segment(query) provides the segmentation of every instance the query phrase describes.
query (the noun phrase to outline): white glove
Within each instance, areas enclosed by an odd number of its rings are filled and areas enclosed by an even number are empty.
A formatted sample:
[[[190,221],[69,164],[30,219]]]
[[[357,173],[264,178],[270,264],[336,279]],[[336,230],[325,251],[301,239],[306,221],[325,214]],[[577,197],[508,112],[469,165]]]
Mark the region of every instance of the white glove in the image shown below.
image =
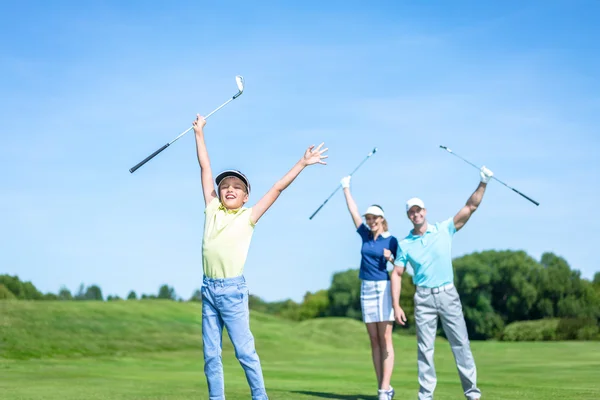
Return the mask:
[[[480,169],[480,172],[481,182],[486,183],[488,183],[491,178],[492,178],[493,174],[493,172],[484,166]]]
[[[341,184],[342,188],[349,188],[350,186],[350,184],[351,176],[347,176],[341,179]]]

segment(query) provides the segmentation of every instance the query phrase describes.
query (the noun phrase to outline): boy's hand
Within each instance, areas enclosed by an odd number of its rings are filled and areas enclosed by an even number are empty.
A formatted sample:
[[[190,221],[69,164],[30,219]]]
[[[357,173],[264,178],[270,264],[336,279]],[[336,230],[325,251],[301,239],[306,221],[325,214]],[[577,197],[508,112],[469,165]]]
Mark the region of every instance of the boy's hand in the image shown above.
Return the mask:
[[[196,119],[193,123],[193,128],[196,134],[197,133],[202,133],[203,129],[206,123],[206,121],[203,117],[198,114]]]
[[[318,163],[324,165],[327,163],[322,160],[329,157],[322,154],[328,150],[328,148],[321,150],[321,148],[325,143],[321,143],[315,150],[314,145],[311,145],[306,151],[301,161],[306,166]]]

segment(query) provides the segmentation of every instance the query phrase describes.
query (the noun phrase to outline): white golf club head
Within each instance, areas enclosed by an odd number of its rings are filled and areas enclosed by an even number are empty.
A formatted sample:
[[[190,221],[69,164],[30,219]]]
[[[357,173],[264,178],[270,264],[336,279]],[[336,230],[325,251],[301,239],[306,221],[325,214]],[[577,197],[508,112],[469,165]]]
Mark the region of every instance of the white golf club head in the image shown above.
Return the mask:
[[[243,92],[244,88],[244,79],[242,76],[238,75],[235,79],[236,79],[236,83],[240,93]]]

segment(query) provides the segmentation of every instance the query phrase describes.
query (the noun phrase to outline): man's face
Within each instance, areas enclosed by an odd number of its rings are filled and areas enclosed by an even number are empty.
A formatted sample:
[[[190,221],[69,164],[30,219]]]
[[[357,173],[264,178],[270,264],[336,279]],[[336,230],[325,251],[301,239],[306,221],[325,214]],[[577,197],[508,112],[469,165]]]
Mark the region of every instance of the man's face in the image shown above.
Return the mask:
[[[407,213],[408,217],[414,225],[421,225],[424,223],[426,215],[426,209],[415,205],[410,208]]]
[[[227,177],[222,180],[219,186],[219,196],[221,201],[226,208],[234,210],[243,206],[248,201],[248,196],[246,187],[242,180],[236,177]]]

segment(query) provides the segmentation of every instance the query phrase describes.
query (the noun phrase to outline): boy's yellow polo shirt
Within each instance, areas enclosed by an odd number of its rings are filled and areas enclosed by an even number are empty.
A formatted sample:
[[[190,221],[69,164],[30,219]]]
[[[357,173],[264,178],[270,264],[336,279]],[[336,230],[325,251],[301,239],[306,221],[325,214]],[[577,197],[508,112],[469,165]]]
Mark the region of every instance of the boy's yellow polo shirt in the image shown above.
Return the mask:
[[[243,207],[234,211],[228,210],[223,206],[218,198],[214,198],[205,209],[205,223],[202,249],[203,255],[203,271],[205,276],[209,278],[230,278],[242,275],[255,225],[251,222],[250,218],[252,209]]]

